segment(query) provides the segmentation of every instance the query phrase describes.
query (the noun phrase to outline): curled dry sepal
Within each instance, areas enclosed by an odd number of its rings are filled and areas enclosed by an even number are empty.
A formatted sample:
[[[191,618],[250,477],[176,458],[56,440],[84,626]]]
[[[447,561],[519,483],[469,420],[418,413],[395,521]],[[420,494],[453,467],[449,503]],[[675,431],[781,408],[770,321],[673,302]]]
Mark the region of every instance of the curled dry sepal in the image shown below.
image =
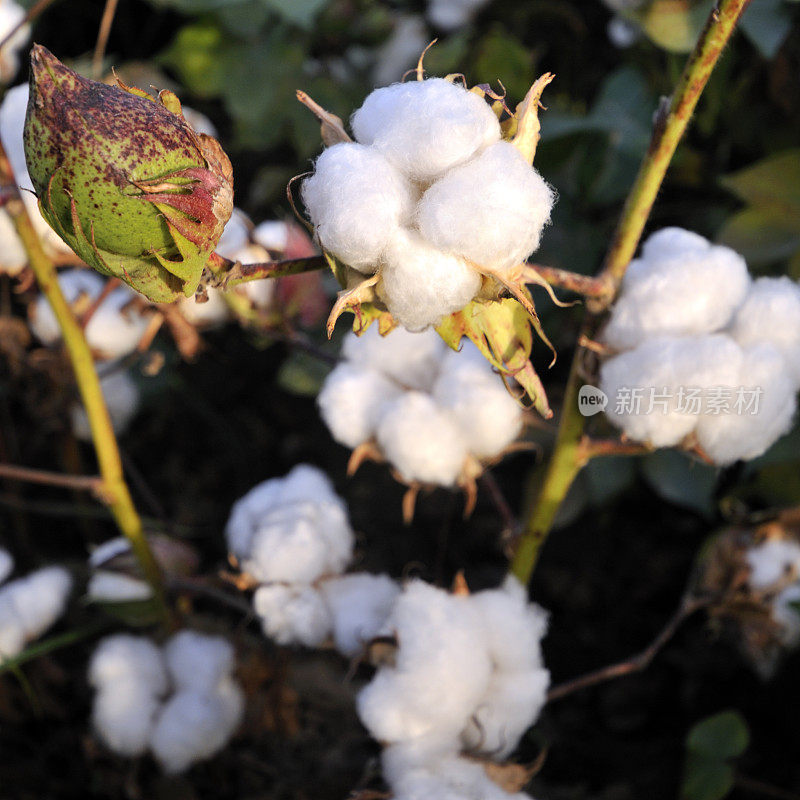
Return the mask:
[[[554,200],[553,191],[531,165],[539,136],[538,108],[540,95],[553,76],[548,74],[538,80],[514,114],[508,111],[502,99],[479,87],[470,91],[459,84],[457,76],[422,80],[421,66],[416,80],[375,90],[353,116],[354,143],[338,118],[322,109],[302,92],[297,95],[322,121],[322,137],[327,148],[316,162],[314,174],[303,182],[302,195],[318,240],[342,289],[328,321],[329,335],[339,315],[347,309],[355,315],[354,330],[358,335],[376,320],[383,335],[398,324],[415,332],[433,325],[454,350],[466,335],[497,368],[517,379],[542,415],[551,416],[544,390],[529,361],[535,331],[549,347],[525,283],[543,283],[523,262],[537,248]]]
[[[31,87],[25,127],[25,151],[29,171],[44,218],[79,257],[101,273],[116,276],[155,302],[167,302],[193,294],[233,208],[231,164],[216,139],[193,130],[183,117],[177,96],[164,90],[155,97],[119,82],[117,88],[89,80],[68,69],[44,47],[35,44],[31,53]]]

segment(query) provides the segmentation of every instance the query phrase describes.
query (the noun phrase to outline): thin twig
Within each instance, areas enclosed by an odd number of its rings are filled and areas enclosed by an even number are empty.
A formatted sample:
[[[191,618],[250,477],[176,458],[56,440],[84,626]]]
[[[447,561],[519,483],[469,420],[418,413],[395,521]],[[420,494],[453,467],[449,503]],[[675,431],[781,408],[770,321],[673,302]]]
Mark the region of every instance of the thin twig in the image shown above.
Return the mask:
[[[252,617],[254,613],[252,607],[245,600],[231,595],[219,588],[200,580],[170,576],[167,583],[169,590],[180,592],[189,592],[204,595],[216,600],[221,603],[240,612],[248,617]]]
[[[250,281],[281,277],[326,269],[327,264],[323,256],[313,256],[304,258],[247,264],[232,261],[221,256],[217,253],[213,253],[204,272],[202,286],[224,289],[232,288]]]
[[[103,482],[101,477],[95,476],[72,475],[36,469],[28,468],[10,464],[0,463],[0,478],[21,482],[62,487],[75,490],[85,490],[96,493],[102,488]]]
[[[95,80],[100,80],[102,76],[102,65],[111,29],[119,0],[106,0],[104,11],[101,20],[92,62],[92,75]]]
[[[515,536],[518,531],[520,524],[505,496],[494,475],[489,469],[485,469],[480,478],[481,485],[485,488],[497,510],[502,520],[505,532],[511,537]]]
[[[534,264],[527,264],[528,268],[536,272],[552,286],[570,291],[588,297],[603,297],[607,292],[607,284],[600,276],[589,276],[557,268]]]
[[[580,448],[583,458],[593,458],[601,456],[644,455],[653,452],[653,447],[645,443],[630,441],[623,441],[619,439],[593,439],[587,436],[583,436],[580,443]]]

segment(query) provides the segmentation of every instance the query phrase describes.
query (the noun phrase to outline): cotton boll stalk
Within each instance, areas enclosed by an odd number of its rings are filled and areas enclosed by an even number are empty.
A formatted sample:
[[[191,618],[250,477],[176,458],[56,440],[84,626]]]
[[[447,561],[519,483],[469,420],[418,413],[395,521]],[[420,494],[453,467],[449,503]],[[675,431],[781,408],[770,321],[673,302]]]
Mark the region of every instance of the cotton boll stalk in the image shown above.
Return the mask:
[[[235,660],[233,648],[228,641],[221,637],[206,635],[192,630],[183,630],[172,636],[165,645],[163,650],[166,666],[173,685],[179,690],[192,690],[200,692],[213,692],[224,678],[228,677],[234,668]]]
[[[373,91],[351,118],[352,126],[357,141],[374,147],[411,179],[424,184],[436,179],[450,169],[465,162],[485,147],[499,140],[501,132],[497,118],[483,98],[456,84],[440,78],[396,84]]]
[[[138,409],[140,397],[139,389],[134,381],[126,371],[120,370],[112,372],[101,378],[100,384],[115,433],[121,434],[125,432]],[[70,418],[73,434],[79,439],[86,441],[91,441],[92,435],[88,417],[82,404],[77,402],[70,408]]]
[[[468,454],[467,444],[464,434],[449,415],[439,407],[431,397],[419,392],[408,392],[385,405],[376,431],[378,443],[384,455],[398,471],[405,481],[451,486],[456,484]]]
[[[346,362],[337,365],[326,378],[317,398],[320,413],[335,441],[348,447],[353,448],[373,437],[379,416],[379,412],[384,403],[398,396],[402,390],[383,374]]]
[[[95,695],[92,712],[93,726],[99,738],[109,749],[118,754],[129,757],[140,756],[148,749],[150,738],[160,706],[160,700],[147,686],[136,682],[120,680],[102,688]]]
[[[355,573],[323,581],[320,585],[320,591],[326,602],[332,618],[334,642],[338,651],[349,658],[359,653],[367,642],[378,634],[388,617],[393,604],[400,592],[398,584],[387,575],[375,575],[367,573]]]
[[[47,567],[39,570],[5,585],[0,592],[11,604],[19,619],[26,640],[35,639],[51,626],[64,612],[72,584],[71,575],[61,567]]]
[[[274,300],[276,283],[274,279],[266,279],[248,281],[236,287],[236,291],[248,298],[254,307],[263,309],[271,306]],[[270,261],[270,256],[266,249],[260,245],[251,243],[232,253],[230,259],[245,264],[255,264]]]
[[[374,273],[395,231],[410,220],[416,198],[410,182],[375,149],[352,143],[340,143],[326,149],[316,161],[314,174],[302,183],[302,197],[321,245],[347,265],[364,274]]]
[[[87,306],[100,295],[104,286],[104,280],[96,273],[89,270],[81,270],[75,269],[58,273],[58,282],[66,301],[71,305],[75,303],[82,297]],[[29,311],[31,332],[45,345],[55,344],[61,337],[61,331],[54,314],[46,297],[41,294]]]
[[[755,281],[731,323],[730,335],[743,346],[764,343],[771,343],[782,353],[796,387],[800,387],[800,287],[788,277],[783,276],[776,278],[760,278]]]
[[[146,582],[128,575],[108,570],[97,570],[89,579],[86,592],[87,598],[90,602],[103,603],[124,603],[148,600],[153,596],[152,590]]]
[[[0,584],[2,584],[8,577],[14,569],[14,560],[11,554],[3,548],[0,548]]]
[[[697,439],[706,454],[718,465],[727,465],[741,459],[747,460],[758,457],[790,429],[796,412],[796,386],[786,369],[785,362],[780,352],[770,344],[758,344],[744,350],[744,358],[737,380],[724,385],[729,387],[728,409],[719,414],[702,414],[697,427]]]
[[[427,190],[418,205],[416,218],[421,235],[436,248],[459,255],[485,269],[507,270],[521,263],[538,248],[542,231],[549,219],[554,200],[553,190],[510,142],[496,142],[471,161],[451,170]]]
[[[260,586],[253,596],[253,607],[261,622],[264,634],[281,645],[300,644],[310,647],[317,647],[330,635],[332,623],[329,611],[321,594],[314,587],[300,585],[290,586],[278,584]]]
[[[213,328],[221,326],[231,318],[231,312],[222,291],[213,287],[206,287],[207,302],[197,302],[194,295],[190,297],[182,297],[178,300],[177,307],[183,317],[192,325],[202,328]]]
[[[459,257],[439,250],[429,244],[413,231],[398,230],[387,249],[377,291],[395,320],[411,332],[420,331],[432,325],[437,325],[443,317],[462,309],[475,297],[481,288],[482,280],[480,274]]]
[[[144,687],[153,697],[160,697],[166,693],[168,686],[168,679],[164,660],[160,649],[148,638],[126,634],[117,634],[104,638],[94,651],[88,670],[88,679],[90,684],[101,691],[105,689],[113,690],[116,685],[132,684]]]
[[[696,234],[676,228],[667,228],[651,236],[644,247],[641,258],[630,263],[623,280],[621,293],[602,336],[605,343],[614,348],[623,349],[635,347],[648,339],[664,335],[681,336],[711,333],[725,327],[747,294],[751,282],[744,259],[730,248],[712,245]]]
[[[342,351],[345,358],[357,365],[382,373],[403,387],[425,391],[430,391],[437,376],[440,362],[446,350],[446,345],[435,331],[430,330],[414,333],[401,328],[394,330],[382,337],[376,325],[372,325],[360,337],[348,332],[343,342]]]
[[[745,554],[750,571],[748,582],[753,589],[760,590],[767,589],[788,578],[800,579],[800,543],[792,539],[770,538],[751,548]]]

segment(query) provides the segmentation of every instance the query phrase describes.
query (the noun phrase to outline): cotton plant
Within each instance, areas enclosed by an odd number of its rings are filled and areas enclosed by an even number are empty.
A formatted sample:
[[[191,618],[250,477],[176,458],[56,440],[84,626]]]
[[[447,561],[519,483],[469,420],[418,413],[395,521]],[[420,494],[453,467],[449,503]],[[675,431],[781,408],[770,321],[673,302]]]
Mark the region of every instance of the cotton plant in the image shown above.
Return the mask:
[[[451,351],[434,331],[411,332],[400,329],[383,338],[374,325],[360,336],[348,332],[342,347],[343,360],[328,374],[317,398],[321,414],[335,441],[353,450],[349,469],[355,470],[365,457],[390,463],[396,478],[409,486],[405,510],[409,516],[418,489],[431,486],[460,487],[466,491],[470,508],[476,493],[475,481],[485,466],[513,448],[523,426],[523,410],[472,342],[465,342],[461,352]]]
[[[150,751],[167,774],[182,773],[198,762],[211,758],[225,747],[242,720],[244,709],[244,694],[234,677],[235,655],[232,647],[224,638],[187,630],[174,634],[161,648],[148,638],[126,634],[116,634],[101,641],[93,654],[88,671],[88,680],[95,690],[92,717],[93,726],[100,740],[113,752],[126,757],[138,757]]]
[[[685,446],[696,450],[708,460],[722,466],[761,455],[790,429],[796,413],[796,395],[800,385],[800,287],[788,278],[751,278],[743,258],[728,247],[714,245],[695,233],[677,228],[667,228],[652,234],[626,272],[619,297],[599,338],[613,354],[600,367],[599,387],[609,399],[604,414],[631,439],[658,447]]]

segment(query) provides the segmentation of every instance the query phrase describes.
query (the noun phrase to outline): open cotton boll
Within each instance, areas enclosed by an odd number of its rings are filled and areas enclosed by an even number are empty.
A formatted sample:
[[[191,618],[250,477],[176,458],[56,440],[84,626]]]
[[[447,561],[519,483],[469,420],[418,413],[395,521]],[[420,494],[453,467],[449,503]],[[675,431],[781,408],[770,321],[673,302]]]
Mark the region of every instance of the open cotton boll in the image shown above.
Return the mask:
[[[447,346],[435,331],[410,332],[402,328],[395,329],[385,336],[381,336],[377,325],[372,325],[360,337],[348,332],[343,342],[342,351],[345,358],[357,365],[380,372],[404,387],[426,391],[431,389],[438,373],[439,365]]]
[[[395,167],[377,150],[354,143],[340,143],[326,149],[316,161],[314,174],[303,182],[301,194],[321,245],[350,267],[365,274],[373,274],[394,232],[411,219],[415,198],[411,185]]]
[[[10,217],[4,209],[0,209],[0,272],[12,276],[17,276],[28,263],[27,254],[18,236]]]
[[[732,339],[723,335],[682,337],[660,337],[646,341],[635,349],[621,353],[605,362],[600,370],[600,388],[610,398],[604,412],[612,422],[634,440],[649,443],[656,447],[673,447],[695,429],[705,410],[709,390],[718,387],[732,387],[738,383],[743,356],[742,351]],[[695,408],[686,400],[689,390],[701,389],[702,404]]]
[[[190,689],[202,692],[209,692],[215,689],[225,677],[229,676],[235,665],[234,649],[226,639],[189,630],[182,630],[171,637],[165,645],[163,651],[168,672],[174,686],[179,690]]]
[[[104,282],[100,276],[91,270],[76,269],[58,272],[58,282],[66,301],[70,304],[75,303],[81,296],[85,296],[90,300],[96,299],[103,290]],[[34,335],[45,345],[55,344],[61,337],[61,331],[47,298],[41,294],[30,309],[30,327]]]
[[[392,743],[429,735],[459,735],[488,686],[491,668],[481,621],[468,597],[455,596],[418,580],[407,585],[396,601],[385,627],[396,635],[398,643],[395,666],[382,666],[372,680],[357,696],[357,710],[362,721],[376,740]]]
[[[456,165],[462,164],[488,145],[499,140],[501,133],[498,119],[484,99],[460,86],[441,78],[399,83],[373,91],[353,115],[351,122],[355,137],[362,144],[371,145],[382,153],[406,175],[416,181],[424,183],[434,180]]]
[[[184,104],[180,110],[186,120],[195,132],[205,134],[214,138],[218,139],[219,135],[215,125],[206,115]]]
[[[289,244],[290,226],[285,221],[279,220],[266,220],[258,224],[254,229],[251,234],[253,241],[268,251],[282,253],[286,250]]]
[[[340,653],[348,657],[356,656],[368,641],[378,635],[390,612],[393,604],[400,592],[399,584],[386,575],[377,575],[366,573],[354,573],[322,581],[319,588],[327,604],[332,620],[335,646]]]
[[[177,307],[181,314],[190,324],[200,327],[214,327],[221,326],[231,318],[231,311],[224,297],[224,293],[220,290],[212,287],[206,287],[207,301],[201,303],[197,302],[194,295],[190,297],[182,297],[178,300]]]
[[[161,703],[158,697],[145,685],[135,682],[122,680],[102,687],[95,696],[92,713],[93,726],[100,740],[111,750],[120,755],[131,757],[142,755],[147,749]]]
[[[121,434],[125,432],[138,409],[140,397],[139,389],[126,370],[116,370],[101,378],[100,384],[115,433]],[[80,401],[75,401],[70,410],[70,420],[73,433],[77,438],[86,441],[91,441],[92,436],[88,416]]]
[[[440,408],[430,396],[419,392],[408,392],[385,405],[376,432],[378,442],[384,455],[398,471],[406,481],[451,486],[456,483],[468,453],[467,445],[464,434],[448,414]]]
[[[33,192],[33,186],[29,176],[24,150],[23,138],[24,124],[27,111],[29,95],[29,86],[27,82],[17,86],[7,89],[0,105],[0,136],[14,174],[18,187]],[[9,3],[1,2],[0,8],[5,8]]]
[[[549,219],[554,200],[553,190],[510,142],[498,142],[490,146],[474,159],[451,170],[426,191],[418,205],[416,218],[421,235],[438,249],[459,255],[483,268],[505,270],[523,262],[539,245],[542,230]]]
[[[655,234],[648,239],[641,258],[631,262],[623,280],[621,293],[612,310],[611,317],[602,334],[604,342],[613,348],[624,349],[635,347],[647,339],[665,335],[677,336],[710,333],[725,327],[747,294],[751,281],[744,259],[730,248],[712,245],[697,234],[675,228],[669,228]]]
[[[168,679],[164,660],[160,649],[149,638],[124,634],[116,634],[103,639],[94,651],[88,670],[88,679],[90,684],[100,690],[109,689],[126,684],[132,684],[143,687],[154,697],[160,697],[166,693],[168,686]]]
[[[6,550],[0,547],[0,584],[2,584],[8,577],[14,569],[14,560],[11,554]]]
[[[64,612],[72,584],[71,575],[62,567],[46,567],[7,584],[0,590],[0,594],[9,601],[19,619],[26,640],[35,639],[51,626]]]
[[[743,346],[762,343],[771,343],[782,353],[796,386],[800,388],[800,287],[788,277],[783,276],[776,278],[760,278],[755,281],[731,323],[730,335]]]
[[[150,599],[153,595],[150,587],[146,582],[125,574],[108,570],[98,570],[90,578],[87,585],[87,599],[92,602],[105,603],[120,603],[141,601]]]
[[[340,573],[352,558],[354,535],[344,510],[339,502],[323,501],[299,501],[276,507],[262,517],[253,534],[249,555],[242,563],[242,569],[261,582],[283,581],[289,583],[311,583],[324,575]]]
[[[89,346],[104,359],[118,359],[134,351],[149,326],[150,312],[143,312],[132,305],[137,296],[126,286],[118,286],[107,295],[93,313],[85,329],[85,333]]]
[[[797,387],[787,372],[784,359],[777,349],[770,344],[758,344],[744,350],[743,362],[737,380],[728,384],[719,384],[729,387],[728,409],[719,414],[703,414],[699,420],[697,430],[698,442],[708,456],[718,465],[726,465],[741,459],[748,460],[760,456],[775,442],[790,430],[797,409],[796,396]],[[759,392],[756,400],[753,392]]]
[[[398,396],[402,389],[381,373],[347,362],[339,363],[328,375],[317,398],[320,413],[335,441],[348,447],[353,448],[373,437],[379,416],[379,412],[384,403]]]
[[[7,658],[12,658],[20,653],[24,649],[26,637],[20,620],[10,600],[0,591],[0,663]]]
[[[332,622],[329,611],[321,594],[314,587],[300,585],[292,586],[281,584],[272,584],[259,587],[253,596],[253,607],[261,622],[264,633],[281,645],[298,643],[310,647],[317,647],[330,635]]]
[[[415,232],[398,230],[387,248],[380,282],[377,289],[393,318],[401,325],[411,331],[420,331],[432,325],[437,325],[443,317],[460,310],[472,300],[480,289],[482,280],[480,274],[459,257],[439,250],[428,243]]]
[[[757,590],[768,588],[789,577],[796,579],[800,578],[800,543],[791,539],[770,538],[751,548],[747,551],[746,556],[750,572],[748,581],[751,587]]]
[[[220,255],[231,260],[236,260],[235,254],[247,246],[250,240],[251,223],[248,216],[240,209],[234,208],[230,218],[224,228],[215,250]]]

